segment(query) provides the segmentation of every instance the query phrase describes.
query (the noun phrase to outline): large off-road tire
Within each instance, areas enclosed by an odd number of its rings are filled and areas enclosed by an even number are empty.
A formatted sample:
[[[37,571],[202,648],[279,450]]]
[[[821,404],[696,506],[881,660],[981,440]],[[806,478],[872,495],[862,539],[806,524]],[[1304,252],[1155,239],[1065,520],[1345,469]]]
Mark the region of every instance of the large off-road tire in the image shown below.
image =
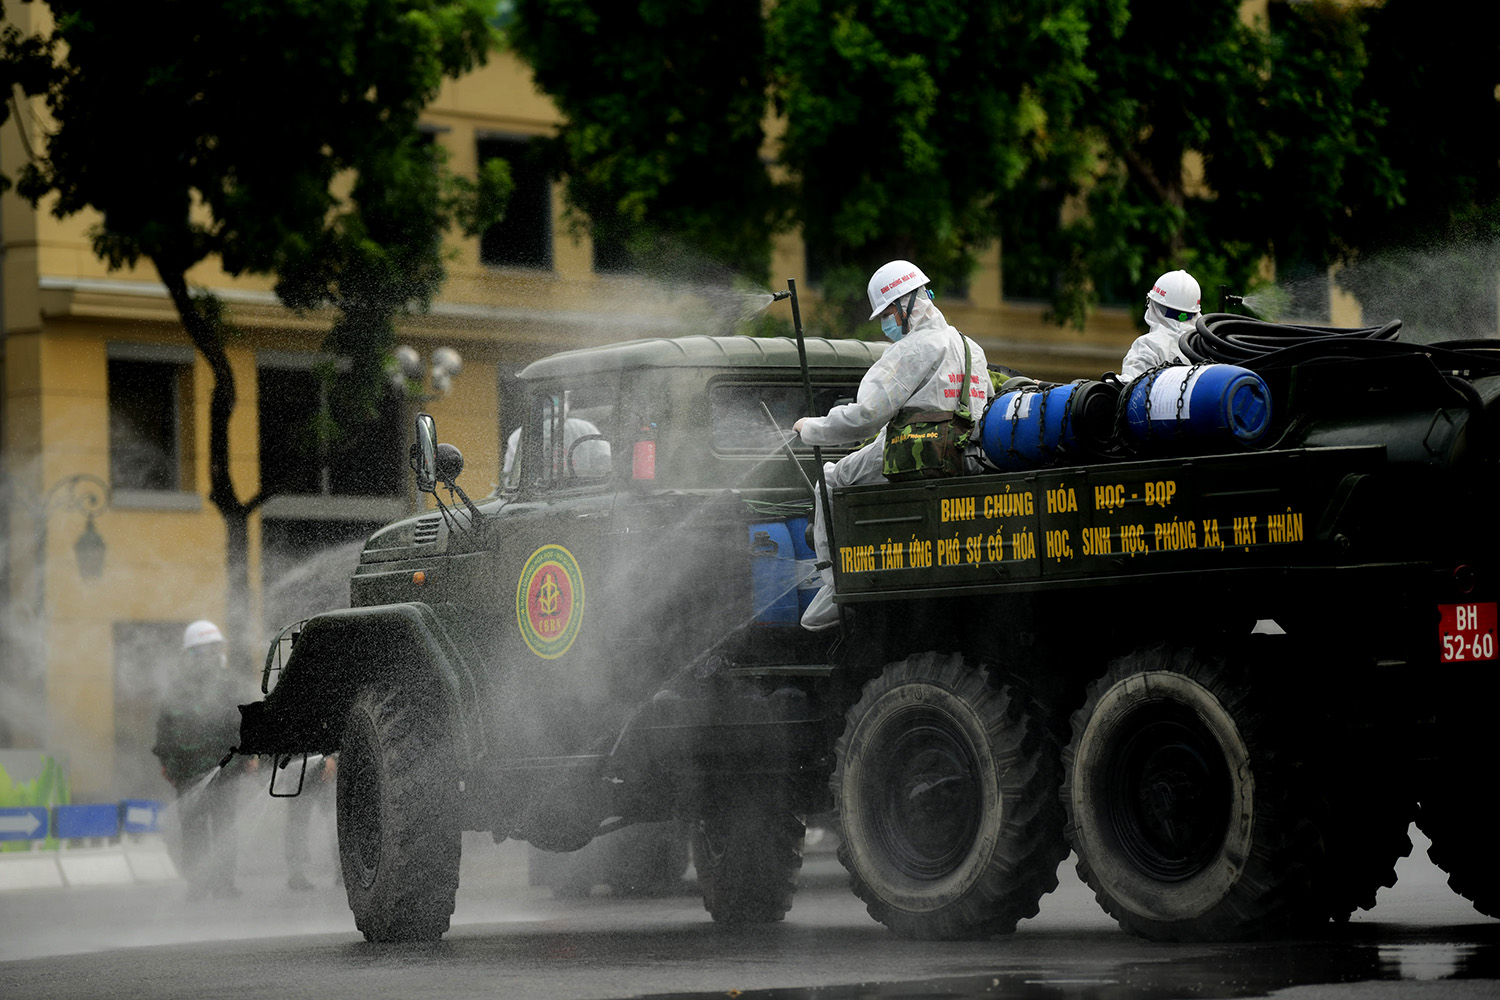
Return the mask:
[[[1068,812],[1068,837],[1078,857],[1078,874],[1095,892],[1099,903],[1125,930],[1156,941],[1199,941],[1244,939],[1279,933],[1306,919],[1322,847],[1300,787],[1295,755],[1283,754],[1272,738],[1275,729],[1255,707],[1245,672],[1201,650],[1163,645],[1142,648],[1113,663],[1103,677],[1089,686],[1084,706],[1073,715],[1073,739],[1064,754],[1063,802]]]
[[[986,671],[967,665],[961,655],[926,652],[887,666],[847,712],[832,782],[840,858],[871,915],[901,937],[931,940],[975,938],[1013,931],[1018,920],[1037,914],[1041,897],[1057,887],[1057,868],[1067,853],[1057,792],[1060,779],[1059,750],[1043,715],[1031,701],[1004,684],[991,684]]]
[[[1318,906],[1308,908],[1308,923],[1319,923],[1324,918],[1346,922],[1356,909],[1370,910],[1376,905],[1378,889],[1396,885],[1396,862],[1412,853],[1409,830],[1417,811],[1414,783],[1403,762],[1390,760],[1388,746],[1372,745],[1370,733],[1357,733],[1329,718],[1319,727],[1327,746],[1320,752],[1315,750],[1306,754],[1321,808],[1313,814],[1322,834],[1323,854],[1315,873]]]
[[[448,929],[458,883],[461,843],[455,805],[456,779],[450,735],[438,702],[408,688],[366,686],[357,694],[345,718],[337,780],[337,824],[340,858],[348,901],[359,929],[370,942],[435,941]]]
[[[1500,863],[1496,859],[1493,829],[1482,818],[1482,802],[1487,796],[1476,788],[1475,762],[1494,757],[1492,752],[1476,755],[1460,763],[1452,760],[1443,760],[1441,773],[1437,774],[1422,793],[1417,820],[1418,826],[1431,842],[1428,852],[1430,860],[1449,875],[1448,884],[1456,892],[1472,902],[1477,911],[1491,917],[1500,917]]]
[[[709,810],[698,822],[692,838],[692,858],[706,909],[715,922],[735,924],[776,922],[783,919],[792,902],[801,865],[805,824],[774,790],[752,789]]]

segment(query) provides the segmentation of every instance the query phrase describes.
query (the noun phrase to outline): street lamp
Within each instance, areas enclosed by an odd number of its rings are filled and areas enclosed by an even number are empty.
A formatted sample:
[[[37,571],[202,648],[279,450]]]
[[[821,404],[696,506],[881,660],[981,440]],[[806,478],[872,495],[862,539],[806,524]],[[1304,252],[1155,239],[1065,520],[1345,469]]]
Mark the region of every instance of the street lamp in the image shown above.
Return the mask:
[[[462,372],[462,358],[454,348],[444,346],[434,349],[430,358],[430,370],[424,365],[418,350],[408,345],[399,345],[394,349],[389,374],[393,386],[404,393],[415,403],[421,404],[446,395],[451,392],[453,378]],[[429,394],[424,385],[424,375],[429,376],[432,390]]]
[[[36,512],[38,523],[34,567],[37,617],[41,617],[45,604],[47,536],[50,518],[56,511],[76,511],[86,514],[86,526],[73,546],[80,574],[85,579],[96,579],[102,575],[106,549],[105,543],[95,526],[95,514],[110,506],[111,488],[104,480],[91,474],[79,473],[60,480],[46,491]]]

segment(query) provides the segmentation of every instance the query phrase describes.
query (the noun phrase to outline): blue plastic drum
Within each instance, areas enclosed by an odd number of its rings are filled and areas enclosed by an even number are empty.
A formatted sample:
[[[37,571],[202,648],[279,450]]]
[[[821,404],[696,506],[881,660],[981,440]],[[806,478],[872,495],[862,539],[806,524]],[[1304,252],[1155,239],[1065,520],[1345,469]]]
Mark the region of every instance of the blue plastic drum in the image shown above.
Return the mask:
[[[1005,471],[1035,468],[1054,462],[1066,451],[1083,451],[1106,445],[1110,434],[1119,393],[1114,387],[1102,382],[1081,380],[1069,384],[1002,392],[987,408],[979,430],[980,442],[986,456],[993,465]]]
[[[1217,439],[1252,444],[1264,434],[1271,423],[1271,399],[1267,385],[1256,373],[1227,363],[1170,367],[1135,378],[1127,388],[1126,426],[1131,437],[1139,442],[1189,439],[1198,443]]]

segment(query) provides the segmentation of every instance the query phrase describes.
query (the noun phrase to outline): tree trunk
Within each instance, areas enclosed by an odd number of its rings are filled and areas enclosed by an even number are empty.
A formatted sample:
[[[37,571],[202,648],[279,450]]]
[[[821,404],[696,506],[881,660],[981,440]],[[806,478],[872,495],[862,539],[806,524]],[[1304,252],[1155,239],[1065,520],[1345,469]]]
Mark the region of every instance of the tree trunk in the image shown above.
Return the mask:
[[[264,493],[258,493],[246,502],[239,499],[231,477],[228,430],[237,401],[235,380],[225,347],[225,326],[218,309],[218,301],[210,295],[195,300],[188,291],[184,268],[159,260],[154,261],[189,337],[210,368],[213,378],[209,411],[209,500],[218,508],[226,528],[225,600],[224,627],[233,668],[241,677],[258,665],[260,630],[251,613],[248,561],[248,521],[252,512],[264,501]]]

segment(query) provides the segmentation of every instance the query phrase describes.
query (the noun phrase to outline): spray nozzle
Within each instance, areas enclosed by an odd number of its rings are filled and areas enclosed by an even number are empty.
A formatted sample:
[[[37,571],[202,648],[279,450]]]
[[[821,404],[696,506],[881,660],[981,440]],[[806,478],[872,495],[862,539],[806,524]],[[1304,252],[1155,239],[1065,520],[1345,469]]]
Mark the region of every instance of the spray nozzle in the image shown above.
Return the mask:
[[[791,297],[791,292],[787,290],[772,292],[772,303],[780,301]]]

